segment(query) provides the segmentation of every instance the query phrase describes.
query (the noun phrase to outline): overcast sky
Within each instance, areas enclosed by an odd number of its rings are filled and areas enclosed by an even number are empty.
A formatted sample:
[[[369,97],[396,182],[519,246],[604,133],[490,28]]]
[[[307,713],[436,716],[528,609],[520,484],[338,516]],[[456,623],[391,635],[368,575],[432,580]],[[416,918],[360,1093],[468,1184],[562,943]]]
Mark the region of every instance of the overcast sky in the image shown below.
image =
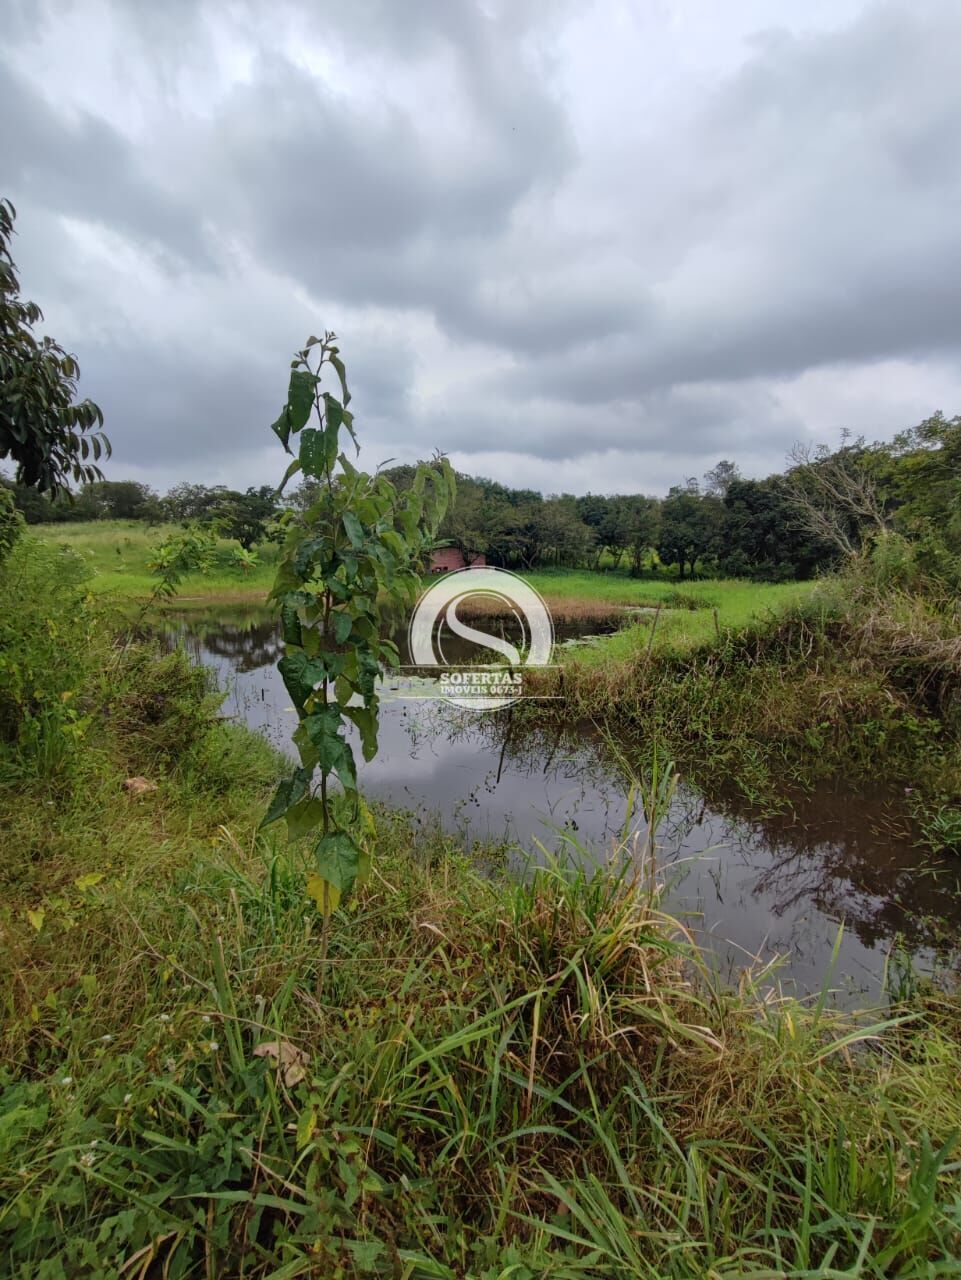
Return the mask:
[[[661,491],[729,456],[750,476],[778,470],[794,440],[837,440],[841,427],[881,438],[936,411],[961,412],[961,5],[955,0],[597,0],[341,0],[5,2],[0,64],[0,190],[18,206],[16,254],[25,293],[45,308],[45,328],[81,358],[83,391],[101,404],[116,454],[107,474],[165,488],[182,479],[244,487],[280,478],[285,461],[268,428],[283,401],[290,352],[312,332],[336,329],[351,377],[365,465],[447,451],[459,469],[546,491]]]

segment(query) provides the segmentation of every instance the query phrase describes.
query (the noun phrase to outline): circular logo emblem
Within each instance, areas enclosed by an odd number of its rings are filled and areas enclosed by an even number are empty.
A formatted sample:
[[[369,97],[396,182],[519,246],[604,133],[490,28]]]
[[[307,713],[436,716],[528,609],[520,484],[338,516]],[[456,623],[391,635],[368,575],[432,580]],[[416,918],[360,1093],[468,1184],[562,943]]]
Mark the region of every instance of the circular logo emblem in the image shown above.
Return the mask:
[[[554,645],[553,623],[545,601],[531,585],[514,573],[490,567],[460,569],[445,576],[422,594],[411,618],[408,636],[411,661],[417,667],[440,667],[441,698],[450,703],[475,710],[494,710],[523,698],[523,668],[549,665]],[[455,653],[459,640],[489,651],[489,662],[466,662]],[[492,619],[503,624],[496,635],[473,624],[478,621],[489,626]]]

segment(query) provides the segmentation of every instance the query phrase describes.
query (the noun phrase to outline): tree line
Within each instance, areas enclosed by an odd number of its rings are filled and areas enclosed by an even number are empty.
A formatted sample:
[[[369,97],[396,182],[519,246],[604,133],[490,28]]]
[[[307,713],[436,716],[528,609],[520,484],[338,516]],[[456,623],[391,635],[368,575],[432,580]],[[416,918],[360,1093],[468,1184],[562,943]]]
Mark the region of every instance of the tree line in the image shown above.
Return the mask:
[[[689,478],[662,498],[639,494],[545,495],[482,478],[459,474],[456,502],[440,528],[440,540],[459,549],[469,563],[481,555],[491,564],[521,570],[556,567],[626,570],[636,576],[667,569],[679,578],[720,575],[779,581],[808,578],[831,568],[881,530],[894,530],[924,543],[930,558],[961,555],[961,419],[938,414],[887,442],[873,444],[847,438],[838,449],[794,450],[784,472],[761,479],[744,479],[735,463],[723,459],[701,479]],[[305,510],[317,499],[316,484],[307,481],[281,497],[270,485],[240,490],[182,482],[161,496],[140,482],[97,480],[51,498],[30,486],[3,480],[28,522],[120,519],[212,525],[247,549],[271,537],[284,507]],[[391,467],[388,477],[400,491],[413,480],[414,466]]]
[[[136,481],[97,480],[87,483],[74,493],[61,491],[54,499],[29,486],[0,477],[0,485],[11,491],[15,503],[28,524],[82,522],[113,519],[142,521],[147,524],[174,523],[217,526],[225,537],[237,540],[246,551],[266,539],[282,507],[275,489],[269,485],[238,491],[225,487],[186,483],[178,484],[161,497],[147,485]]]

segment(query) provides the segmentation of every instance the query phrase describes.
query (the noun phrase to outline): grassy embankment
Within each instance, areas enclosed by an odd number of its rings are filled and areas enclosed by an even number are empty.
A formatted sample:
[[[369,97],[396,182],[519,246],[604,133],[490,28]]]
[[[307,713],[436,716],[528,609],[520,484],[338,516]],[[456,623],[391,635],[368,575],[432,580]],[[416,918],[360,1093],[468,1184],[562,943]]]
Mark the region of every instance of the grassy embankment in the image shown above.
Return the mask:
[[[112,640],[79,602],[84,589],[68,557],[25,545],[3,567],[0,817],[4,830],[2,1091],[0,1095],[0,1246],[7,1274],[24,1278],[384,1276],[532,1280],[536,1277],[950,1276],[961,1245],[961,1170],[954,1145],[961,1122],[961,1004],[902,982],[884,1019],[836,1014],[823,999],[807,1004],[718,987],[677,924],[659,913],[644,863],[584,880],[549,868],[525,884],[477,874],[442,836],[412,835],[401,817],[378,815],[373,881],[331,919],[324,963],[320,921],[304,893],[308,851],[256,826],[277,762],[259,739],[216,720],[202,677],[177,654],[162,659]],[[129,775],[144,774],[158,789],[136,797],[121,788]]]
[[[755,590],[748,585],[705,582],[687,585],[674,599],[699,604],[689,612],[677,607],[646,615],[615,635],[563,651],[561,680],[566,714],[608,718],[669,744],[704,779],[733,781],[746,796],[770,802],[790,784],[807,785],[818,779],[840,775],[847,781],[885,782],[905,789],[926,840],[935,848],[961,850],[961,628],[953,596],[939,584],[918,579],[910,547],[894,539],[840,574],[820,582]]]

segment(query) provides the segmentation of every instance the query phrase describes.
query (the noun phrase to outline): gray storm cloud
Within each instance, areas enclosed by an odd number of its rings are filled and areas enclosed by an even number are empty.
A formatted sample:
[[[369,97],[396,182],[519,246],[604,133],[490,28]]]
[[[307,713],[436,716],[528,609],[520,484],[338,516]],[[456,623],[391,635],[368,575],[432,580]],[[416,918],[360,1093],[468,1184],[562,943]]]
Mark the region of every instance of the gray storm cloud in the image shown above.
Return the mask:
[[[749,0],[725,8],[726,42],[714,53],[696,15],[638,18],[612,1],[594,6],[356,3],[318,23],[313,5],[152,7],[89,2],[22,9],[0,57],[0,172],[20,215],[17,254],[26,291],[45,307],[48,329],[80,355],[84,390],[103,405],[116,452],[111,474],[135,474],[163,486],[180,478],[262,483],[288,353],[311,329],[336,327],[353,374],[359,423],[376,455],[410,459],[437,446],[504,481],[578,488],[660,488],[730,455],[750,474],[777,468],[792,441],[847,427],[879,436],[947,404],[930,398],[960,391],[961,93],[953,62],[961,37],[961,9],[935,0],[778,8],[779,29],[759,33]]]

